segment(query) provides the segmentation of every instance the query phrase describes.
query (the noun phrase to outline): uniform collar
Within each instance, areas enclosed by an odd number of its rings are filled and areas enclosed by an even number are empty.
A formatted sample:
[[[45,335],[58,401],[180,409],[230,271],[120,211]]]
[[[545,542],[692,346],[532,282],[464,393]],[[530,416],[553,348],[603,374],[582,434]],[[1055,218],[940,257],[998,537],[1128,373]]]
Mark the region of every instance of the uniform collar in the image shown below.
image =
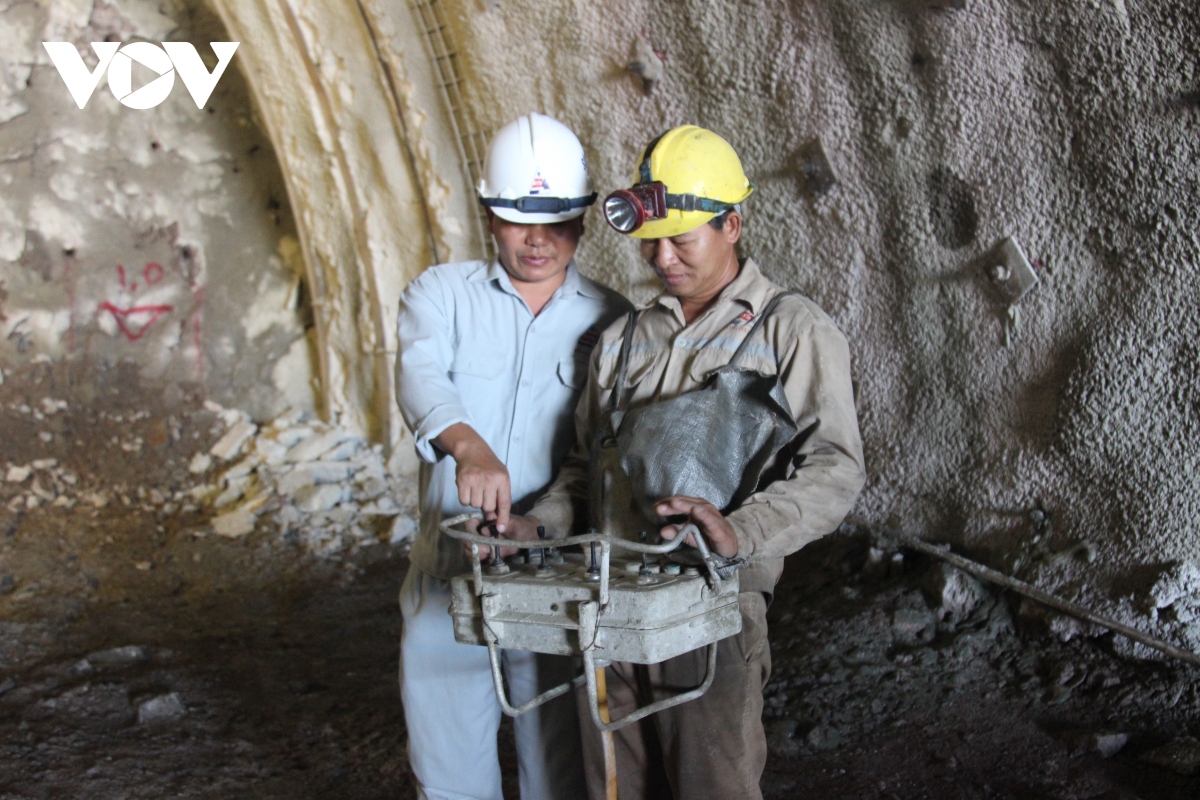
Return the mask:
[[[747,257],[741,264],[738,275],[719,294],[714,308],[728,302],[738,302],[748,307],[756,316],[769,300],[773,287],[771,282],[766,278],[753,260]],[[655,305],[660,305],[682,318],[682,312],[679,300],[664,290],[642,308],[648,308]]]
[[[578,271],[574,258],[567,265],[564,283],[557,291],[558,295],[578,294],[597,299],[603,299],[603,294],[597,286]],[[488,263],[481,263],[480,267],[468,276],[468,282],[480,282],[495,281],[502,290],[510,294],[519,295],[512,283],[510,277],[496,257]]]

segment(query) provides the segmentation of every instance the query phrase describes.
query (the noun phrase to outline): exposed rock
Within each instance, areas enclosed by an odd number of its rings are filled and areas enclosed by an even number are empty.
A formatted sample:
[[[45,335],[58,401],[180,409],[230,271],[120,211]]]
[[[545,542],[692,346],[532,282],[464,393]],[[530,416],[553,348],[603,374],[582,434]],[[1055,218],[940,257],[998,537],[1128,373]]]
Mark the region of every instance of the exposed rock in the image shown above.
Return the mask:
[[[206,453],[196,453],[191,460],[189,464],[189,471],[193,474],[202,474],[210,468],[212,464],[212,457]]]
[[[1092,736],[1092,749],[1104,758],[1110,758],[1122,750],[1128,742],[1128,735],[1124,733],[1099,733]]]
[[[390,532],[389,543],[395,545],[414,538],[418,530],[418,526],[415,520],[408,516],[403,515],[395,517]]]
[[[360,509],[360,513],[364,516],[393,516],[401,513],[402,510],[388,497],[383,497],[372,503],[365,505]]]
[[[177,494],[177,499],[191,498],[221,513],[211,521],[213,532],[233,539],[247,534],[265,519],[273,521],[283,533],[295,531],[301,535],[295,538],[316,552],[326,554],[377,540],[375,517],[400,516],[412,505],[412,483],[389,475],[381,445],[369,446],[352,432],[309,419],[302,413],[290,410],[255,432],[254,437],[237,443],[237,451],[247,454],[231,463],[211,484],[202,484]],[[221,410],[222,419],[233,420],[231,429],[250,424],[244,414]],[[389,539],[393,544],[411,536],[410,529],[401,525],[399,538],[392,534]]]
[[[932,613],[927,610],[910,608],[899,608],[894,613],[892,623],[893,633],[900,642],[912,645],[929,643],[932,639],[934,634],[935,620]]]
[[[32,473],[32,469],[26,466],[9,466],[5,478],[7,482],[17,483],[21,483],[28,479]]]
[[[254,514],[242,509],[238,509],[213,518],[210,523],[215,534],[228,538],[239,538],[252,532],[256,525],[256,518]]]
[[[300,489],[310,486],[341,482],[349,478],[353,473],[353,468],[349,463],[330,461],[315,461],[309,463],[299,464],[290,472],[279,479],[276,488],[282,494],[294,496]]]
[[[933,565],[925,577],[923,588],[930,599],[940,620],[946,622],[957,623],[967,618],[988,596],[987,591],[975,578],[945,563],[938,563]]]
[[[159,696],[143,702],[139,705],[137,717],[139,725],[155,725],[173,721],[183,716],[185,711],[182,701],[177,693],[173,692],[168,694]]]
[[[304,439],[291,448],[286,455],[286,461],[293,463],[316,460],[352,437],[350,432],[339,429],[334,429],[321,434]]]
[[[210,448],[210,453],[215,457],[221,460],[230,460],[241,452],[245,444],[257,431],[257,426],[249,422],[237,422]]]
[[[327,484],[319,486],[309,486],[299,491],[295,497],[296,505],[300,510],[312,513],[331,509],[346,498],[347,490],[338,484]]]
[[[842,736],[840,731],[836,728],[824,725],[818,725],[808,732],[806,739],[807,743],[816,750],[829,750],[837,747],[841,744]]]
[[[1148,593],[1155,609],[1167,608],[1182,599],[1200,598],[1200,568],[1190,561],[1176,563],[1161,574]]]
[[[92,665],[104,667],[122,667],[146,661],[149,656],[143,646],[129,645],[90,653],[86,658]]]

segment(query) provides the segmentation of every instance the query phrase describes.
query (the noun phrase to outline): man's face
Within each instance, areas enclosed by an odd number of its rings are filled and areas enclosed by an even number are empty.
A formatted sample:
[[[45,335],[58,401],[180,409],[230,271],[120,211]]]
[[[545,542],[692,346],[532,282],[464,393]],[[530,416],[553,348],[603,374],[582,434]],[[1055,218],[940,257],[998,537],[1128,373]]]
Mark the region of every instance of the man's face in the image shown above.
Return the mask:
[[[574,256],[583,232],[583,217],[552,224],[525,224],[510,222],[489,212],[489,229],[494,238],[501,264],[514,282],[534,284],[561,281],[568,264]]]
[[[735,212],[730,212],[721,231],[706,223],[692,230],[674,237],[659,239],[646,239],[641,241],[641,255],[654,270],[669,293],[685,301],[706,301],[715,295],[738,275],[738,265],[735,248],[742,228],[742,218]]]

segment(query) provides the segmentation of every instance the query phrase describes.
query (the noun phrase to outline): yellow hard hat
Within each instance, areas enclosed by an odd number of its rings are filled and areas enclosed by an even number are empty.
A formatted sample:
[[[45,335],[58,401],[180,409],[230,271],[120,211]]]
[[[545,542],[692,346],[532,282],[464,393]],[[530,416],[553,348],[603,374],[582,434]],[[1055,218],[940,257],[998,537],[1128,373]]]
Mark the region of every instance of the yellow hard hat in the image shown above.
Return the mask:
[[[632,188],[615,191],[605,199],[604,214],[610,225],[620,232],[641,239],[667,238],[691,231],[744,200],[754,191],[754,186],[744,173],[740,160],[730,144],[716,133],[693,125],[686,125],[669,130],[652,140],[639,157],[639,164]]]

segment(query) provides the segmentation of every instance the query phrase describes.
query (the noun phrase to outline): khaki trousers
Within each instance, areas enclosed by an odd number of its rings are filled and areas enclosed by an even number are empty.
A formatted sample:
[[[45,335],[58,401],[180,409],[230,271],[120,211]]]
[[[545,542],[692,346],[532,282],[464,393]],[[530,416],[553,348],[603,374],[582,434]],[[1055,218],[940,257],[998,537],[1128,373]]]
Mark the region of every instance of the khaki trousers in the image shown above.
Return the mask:
[[[767,633],[765,598],[760,592],[741,593],[742,632],[718,643],[717,670],[713,685],[702,697],[653,715],[614,733],[620,800],[762,800],[759,783],[768,752],[762,723],[763,689],[769,677],[771,664]],[[658,664],[644,665],[618,662],[605,669],[611,719],[616,720],[638,707],[699,685],[706,669],[707,647]],[[590,800],[605,800],[602,738],[592,722],[585,690],[578,691],[586,776]]]

